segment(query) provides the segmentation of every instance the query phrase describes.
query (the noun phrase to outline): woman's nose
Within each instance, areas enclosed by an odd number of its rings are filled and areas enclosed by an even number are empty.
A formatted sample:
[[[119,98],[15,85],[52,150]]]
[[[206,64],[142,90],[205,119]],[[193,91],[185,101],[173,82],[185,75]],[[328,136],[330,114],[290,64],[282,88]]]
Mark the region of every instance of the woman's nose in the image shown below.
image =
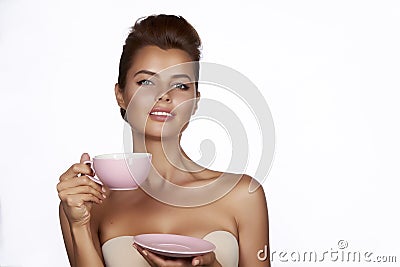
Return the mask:
[[[167,91],[166,93],[165,93],[159,97],[158,96],[158,101],[160,101],[171,102],[171,98],[169,94],[168,93]]]

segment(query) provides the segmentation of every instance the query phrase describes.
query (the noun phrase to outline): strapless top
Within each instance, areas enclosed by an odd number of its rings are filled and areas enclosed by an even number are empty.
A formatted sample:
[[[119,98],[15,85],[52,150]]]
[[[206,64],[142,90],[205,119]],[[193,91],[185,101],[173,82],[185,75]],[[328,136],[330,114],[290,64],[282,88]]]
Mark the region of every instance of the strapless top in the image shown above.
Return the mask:
[[[136,249],[132,246],[133,242],[132,236],[119,236],[106,241],[102,246],[102,251],[104,260],[107,267],[148,267],[150,266],[144,259]],[[237,267],[239,258],[239,248],[238,243],[234,235],[227,231],[213,231],[203,237],[203,239],[212,242],[216,247],[215,253],[218,261],[224,267]]]

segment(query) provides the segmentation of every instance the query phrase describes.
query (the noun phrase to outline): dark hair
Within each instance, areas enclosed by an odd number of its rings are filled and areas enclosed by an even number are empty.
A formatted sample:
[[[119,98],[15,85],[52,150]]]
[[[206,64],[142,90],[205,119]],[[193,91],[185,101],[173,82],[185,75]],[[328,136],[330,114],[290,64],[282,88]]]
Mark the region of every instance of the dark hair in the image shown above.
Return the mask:
[[[136,52],[140,49],[149,45],[153,45],[165,50],[173,48],[183,50],[188,53],[192,60],[193,61],[197,61],[195,73],[196,77],[195,86],[197,91],[198,86],[199,64],[200,57],[201,41],[198,34],[191,24],[190,24],[181,16],[160,14],[158,15],[153,15],[138,19],[132,28],[125,42],[120,60],[119,69],[118,83],[121,90],[124,90],[126,83],[126,77],[128,71],[132,65]],[[123,118],[125,118],[126,110],[120,109]]]

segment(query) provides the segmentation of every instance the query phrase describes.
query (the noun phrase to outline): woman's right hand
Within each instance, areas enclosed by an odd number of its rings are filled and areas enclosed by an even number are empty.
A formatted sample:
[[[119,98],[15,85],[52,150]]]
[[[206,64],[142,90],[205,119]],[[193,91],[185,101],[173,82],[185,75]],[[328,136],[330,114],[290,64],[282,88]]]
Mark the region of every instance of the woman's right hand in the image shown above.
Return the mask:
[[[93,170],[87,165],[82,162],[90,159],[89,154],[85,153],[81,157],[80,162],[72,165],[65,173],[61,175],[57,187],[58,194],[61,201],[62,206],[70,224],[70,226],[75,225],[87,225],[90,221],[90,212],[93,203],[101,204],[106,197],[106,189],[89,178],[87,175],[94,175]]]

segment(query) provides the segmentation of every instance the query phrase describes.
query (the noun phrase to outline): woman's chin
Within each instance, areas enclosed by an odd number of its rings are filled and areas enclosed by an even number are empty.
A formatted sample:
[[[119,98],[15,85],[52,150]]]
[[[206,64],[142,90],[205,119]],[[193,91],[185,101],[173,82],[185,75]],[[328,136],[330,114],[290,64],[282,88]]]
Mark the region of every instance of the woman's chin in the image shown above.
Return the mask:
[[[159,132],[161,131],[156,132],[146,131],[145,136],[146,139],[157,140],[165,140],[163,141],[170,140],[178,140],[179,138],[179,132],[165,132],[167,131]]]

